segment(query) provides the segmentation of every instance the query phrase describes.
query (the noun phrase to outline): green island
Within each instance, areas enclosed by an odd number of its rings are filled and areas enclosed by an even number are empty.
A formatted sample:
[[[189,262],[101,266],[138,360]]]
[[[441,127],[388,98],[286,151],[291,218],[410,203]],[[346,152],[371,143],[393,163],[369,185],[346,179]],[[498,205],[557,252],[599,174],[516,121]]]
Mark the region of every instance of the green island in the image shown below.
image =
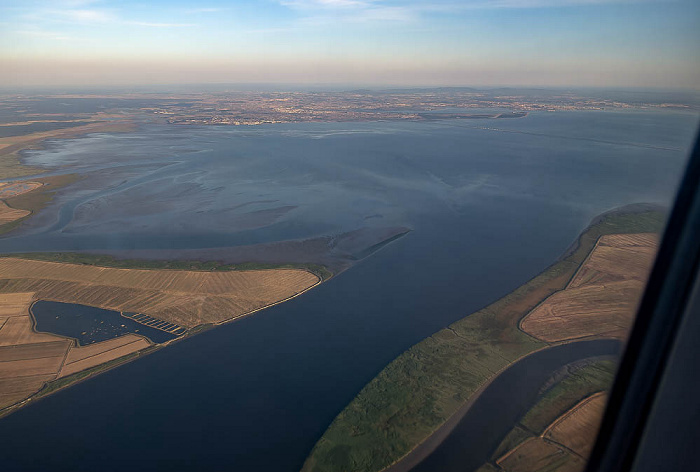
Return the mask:
[[[304,472],[345,471],[378,472],[397,462],[430,436],[475,396],[487,382],[521,357],[552,344],[537,339],[521,330],[520,321],[532,310],[553,293],[564,290],[595,247],[601,236],[618,234],[659,233],[663,228],[665,214],[655,209],[633,206],[606,213],[596,218],[580,236],[570,250],[555,263],[519,288],[488,306],[454,323],[411,347],[388,365],[358,393],[356,397],[334,420],[314,447],[302,468]],[[612,377],[600,372],[601,367],[597,366],[581,372],[551,389],[534,412],[522,422],[535,430],[547,419],[560,412],[560,405],[570,406],[573,397],[580,398],[579,382],[599,390],[600,379],[607,381]],[[523,427],[511,431],[502,448],[516,444],[534,434]],[[612,367],[606,363],[603,370],[611,373]],[[491,465],[486,465],[484,470],[493,470]]]

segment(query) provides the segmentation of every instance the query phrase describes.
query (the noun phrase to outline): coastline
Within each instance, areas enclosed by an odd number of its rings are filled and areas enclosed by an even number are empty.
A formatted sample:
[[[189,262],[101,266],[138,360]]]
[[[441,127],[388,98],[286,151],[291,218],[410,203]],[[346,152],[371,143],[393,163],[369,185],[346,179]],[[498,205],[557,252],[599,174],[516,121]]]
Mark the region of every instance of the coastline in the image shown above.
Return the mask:
[[[470,396],[469,400],[444,423],[440,426],[429,436],[416,446],[404,456],[391,465],[382,470],[382,472],[408,472],[436,450],[435,449],[445,440],[474,405],[484,391],[505,371],[526,358],[544,350],[551,348],[555,346],[544,346],[522,356],[509,364],[503,367],[484,383]]]
[[[59,391],[144,356],[178,342],[209,330],[218,326],[234,322],[263,310],[283,303],[300,296],[323,283],[334,275],[322,267],[329,275],[325,278],[310,270],[297,268],[289,270],[302,270],[316,277],[317,281],[308,287],[288,297],[227,319],[212,323],[203,323],[188,329],[181,335],[159,344],[146,338],[151,345],[143,349],[66,376],[47,381],[41,389],[16,403],[0,409],[0,419],[5,417],[32,403]],[[32,311],[35,300],[29,308],[29,316],[31,320],[31,332],[40,334],[44,333],[36,330],[36,319]],[[77,345],[77,339],[53,333],[48,333],[54,336],[71,340]],[[42,300],[53,301],[48,298],[42,298]],[[143,338],[141,334],[132,333]]]
[[[557,343],[541,342],[520,329],[520,322],[533,309],[549,296],[565,288],[588,258],[601,235],[618,233],[657,232],[663,228],[664,216],[647,205],[630,205],[606,212],[593,219],[565,253],[546,269],[512,292],[479,311],[469,315],[410,348],[385,367],[375,378],[371,380],[333,421],[312,449],[301,470],[305,471],[356,470],[398,472],[408,470],[430,454],[450,433],[485,389],[505,370],[529,355],[555,345],[567,344],[581,339]],[[511,353],[494,351],[486,356],[499,368],[473,387],[456,387],[461,381],[454,378],[455,372],[473,376],[472,370],[480,367],[463,366],[469,361],[462,357],[465,347],[458,347],[480,330],[483,338],[473,338],[472,346],[505,342]],[[443,411],[450,413],[433,429],[416,432],[415,424],[432,421]],[[402,429],[399,418],[411,414],[409,409],[427,417],[412,418],[414,427]],[[380,406],[369,406],[380,400],[388,411],[398,411],[391,418],[391,424],[386,424]],[[467,394],[465,402],[448,411],[453,402],[448,395]],[[430,415],[421,412],[419,395],[427,395],[425,402],[432,406]],[[398,455],[401,445],[418,435],[423,437]],[[351,455],[354,449],[370,448],[361,458]],[[439,382],[454,386],[449,392],[439,392]],[[371,431],[382,426],[390,430],[378,435]],[[451,339],[460,331],[462,339],[456,342]],[[525,351],[519,355],[512,356],[517,347]],[[452,368],[445,367],[445,360],[454,362]],[[374,434],[373,441],[362,437]],[[395,454],[390,462],[379,464]],[[421,393],[426,387],[430,393]],[[355,441],[365,441],[354,446]]]

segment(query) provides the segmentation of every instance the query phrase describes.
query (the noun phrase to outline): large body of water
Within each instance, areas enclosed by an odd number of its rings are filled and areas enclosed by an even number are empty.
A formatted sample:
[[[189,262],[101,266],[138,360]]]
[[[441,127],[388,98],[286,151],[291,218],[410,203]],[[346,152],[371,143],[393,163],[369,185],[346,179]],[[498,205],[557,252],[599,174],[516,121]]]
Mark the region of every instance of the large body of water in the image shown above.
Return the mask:
[[[235,128],[146,127],[134,134],[96,135],[65,141],[27,155],[27,163],[74,169],[92,176],[73,191],[58,196],[55,205],[33,218],[19,236],[0,239],[0,252],[27,250],[205,248],[331,235],[366,227],[407,226],[413,231],[304,296],[186,340],[51,396],[0,420],[4,470],[195,470],[296,471],[335,415],[391,360],[414,343],[511,291],[553,262],[595,215],[617,206],[640,202],[670,203],[698,123],[695,114],[646,112],[545,113],[509,120],[304,124]]]

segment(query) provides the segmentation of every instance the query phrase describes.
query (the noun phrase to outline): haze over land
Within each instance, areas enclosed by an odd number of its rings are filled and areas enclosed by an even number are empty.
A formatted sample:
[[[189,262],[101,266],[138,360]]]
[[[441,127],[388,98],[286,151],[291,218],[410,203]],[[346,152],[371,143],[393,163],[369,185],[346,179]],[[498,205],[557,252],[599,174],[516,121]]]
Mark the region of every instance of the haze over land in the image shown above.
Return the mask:
[[[700,81],[700,59],[696,45],[700,42],[700,6],[694,0],[514,0],[498,1],[476,0],[278,0],[210,1],[205,3],[182,1],[9,0],[0,4],[0,66],[4,72],[1,86],[88,86],[190,83],[244,83],[366,85],[472,85],[589,86],[695,88]]]
[[[58,460],[70,471],[93,461],[105,469],[104,449],[92,445],[119,442],[120,458],[146,454],[142,467],[168,460],[153,441],[179,449],[202,470],[220,470],[223,463],[215,451],[226,450],[225,464],[245,470],[298,470],[329,424],[363,385],[405,349],[520,286],[557,258],[593,216],[613,207],[642,201],[668,204],[699,120],[696,92],[630,92],[579,89],[451,88],[308,90],[201,86],[124,90],[5,94],[0,100],[0,192],[5,223],[0,228],[0,292],[25,299],[23,303],[9,303],[0,333],[5,361],[0,368],[0,392],[6,407],[0,427],[12,429],[11,461],[44,464]],[[100,450],[100,456],[67,457],[57,448],[45,446],[43,458],[26,452],[24,443],[58,444],[53,420],[72,423],[84,415],[92,419],[107,414],[126,418],[113,429],[85,420],[73,433],[85,451]],[[609,379],[614,366],[586,363],[577,379],[586,388],[570,390],[538,419],[544,429],[584,396],[601,390],[597,372]],[[492,346],[487,338],[484,352],[505,350],[515,356],[546,343],[511,328]],[[559,366],[592,354],[614,354],[617,341],[597,340],[549,355]],[[570,308],[592,293],[562,292],[566,306],[548,311],[574,316]],[[551,334],[541,313],[532,312],[533,333],[546,341]],[[629,302],[607,319],[614,327],[629,321]],[[600,295],[610,298],[642,283],[623,281]],[[581,282],[599,281],[600,263],[581,272]],[[508,418],[499,418],[505,435],[511,427],[519,440],[526,436]],[[499,335],[498,326],[486,320],[481,336]],[[547,454],[533,440],[516,450]],[[53,334],[35,347],[34,329]],[[56,395],[46,395],[88,377],[96,377]],[[509,336],[528,338],[520,348],[507,342]],[[138,444],[126,440],[134,430],[143,432]],[[518,442],[510,439],[500,448],[503,455]],[[459,389],[459,399],[466,400],[471,390]],[[589,315],[596,326],[614,329]],[[552,374],[543,366],[541,382]],[[127,409],[119,398],[133,398]],[[218,323],[239,316],[234,324]]]

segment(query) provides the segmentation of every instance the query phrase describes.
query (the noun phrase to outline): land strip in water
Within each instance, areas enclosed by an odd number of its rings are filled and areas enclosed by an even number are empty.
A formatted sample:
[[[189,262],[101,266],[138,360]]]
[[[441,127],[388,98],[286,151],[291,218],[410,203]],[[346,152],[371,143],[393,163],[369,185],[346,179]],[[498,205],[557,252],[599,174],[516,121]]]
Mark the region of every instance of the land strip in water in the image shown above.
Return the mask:
[[[624,338],[633,319],[639,297],[651,267],[658,243],[658,235],[651,233],[607,235],[601,236],[590,255],[565,289],[550,296],[524,317],[519,326],[525,332],[547,343],[572,340],[592,336],[604,336]]]
[[[595,439],[607,400],[607,394],[604,390],[593,394],[583,399],[556,419],[539,435],[526,439],[497,459],[495,463],[482,467],[479,471],[492,470],[500,470],[510,472],[524,472],[536,470],[548,470],[562,472],[571,472],[583,470]]]
[[[573,280],[585,287],[584,280],[593,285],[611,276],[594,264],[586,266],[585,262],[597,260],[589,256],[604,234],[640,234],[631,241],[621,237],[604,243],[601,248],[617,243],[620,257],[638,258],[640,251],[629,246],[648,245],[641,253],[653,255],[654,238],[647,235],[661,231],[664,218],[661,212],[638,209],[603,214],[580,236],[575,246],[561,259],[542,273],[513,292],[487,307],[466,317],[410,348],[381,371],[336,418],[315,446],[303,467],[303,471],[378,471],[397,464],[418,446],[441,436],[434,434],[500,371],[527,354],[552,344],[520,329],[522,319],[554,294],[567,288]],[[615,329],[597,327],[599,320],[594,316],[585,316],[577,329],[570,329],[565,339],[622,337],[631,320],[626,298],[635,295],[628,290],[605,291],[605,282],[597,286],[607,301],[615,299],[626,307],[617,310]],[[635,280],[643,280],[650,262],[646,261],[627,275]],[[543,319],[531,326],[548,327]],[[429,453],[434,448],[421,447]],[[641,293],[641,282],[636,294]],[[404,470],[395,466],[391,470]],[[585,265],[585,273],[579,271]]]
[[[3,256],[0,260],[0,416],[12,412],[30,401],[142,355],[159,346],[139,334],[127,334],[80,347],[75,339],[37,331],[29,307],[38,299],[85,305],[137,314],[126,314],[146,326],[156,323],[157,327],[178,325],[178,335],[187,327],[186,335],[196,334],[215,324],[226,322],[293,298],[321,283],[323,278],[307,270],[295,268],[244,270],[225,270],[223,266],[215,263],[189,262],[143,262],[144,266],[161,264],[170,268],[150,269],[121,268],[26,259]],[[176,270],[171,267],[186,267],[191,270]],[[103,256],[93,256],[98,260],[110,259]],[[81,254],[83,262],[89,259]]]
[[[138,352],[151,346],[152,342],[141,336],[130,334],[106,341],[86,346],[78,346],[74,340],[53,334],[35,332],[34,321],[30,314],[30,306],[36,299],[36,293],[22,293],[0,294],[0,417],[15,407],[24,403],[48,383],[86,369],[98,366]]]
[[[1,257],[0,262],[0,293],[18,293],[35,292],[38,299],[92,306],[122,312],[142,313],[164,321],[191,328],[206,323],[217,323],[236,318],[295,296],[322,282],[319,277],[305,270],[293,269],[250,270],[240,271],[191,271],[169,270],[125,269],[23,259],[15,257]]]
[[[586,441],[579,441],[579,446],[587,447],[572,456],[564,445],[554,445],[554,456],[542,455],[543,449],[533,445],[523,446],[526,441],[542,438],[552,443],[551,438],[545,434],[549,429],[584,400],[608,390],[614,379],[616,364],[615,359],[590,359],[570,365],[555,374],[536,403],[525,413],[492,453],[490,461],[480,468],[479,472],[499,470],[521,470],[531,465],[532,459],[530,455],[536,452],[540,454],[540,459],[553,471],[563,471],[570,467],[580,468],[586,462],[578,460],[586,458],[595,437],[595,423],[570,423],[581,430],[573,432],[574,436],[585,437]],[[590,415],[591,421],[595,417]],[[535,444],[542,442],[538,440]]]

